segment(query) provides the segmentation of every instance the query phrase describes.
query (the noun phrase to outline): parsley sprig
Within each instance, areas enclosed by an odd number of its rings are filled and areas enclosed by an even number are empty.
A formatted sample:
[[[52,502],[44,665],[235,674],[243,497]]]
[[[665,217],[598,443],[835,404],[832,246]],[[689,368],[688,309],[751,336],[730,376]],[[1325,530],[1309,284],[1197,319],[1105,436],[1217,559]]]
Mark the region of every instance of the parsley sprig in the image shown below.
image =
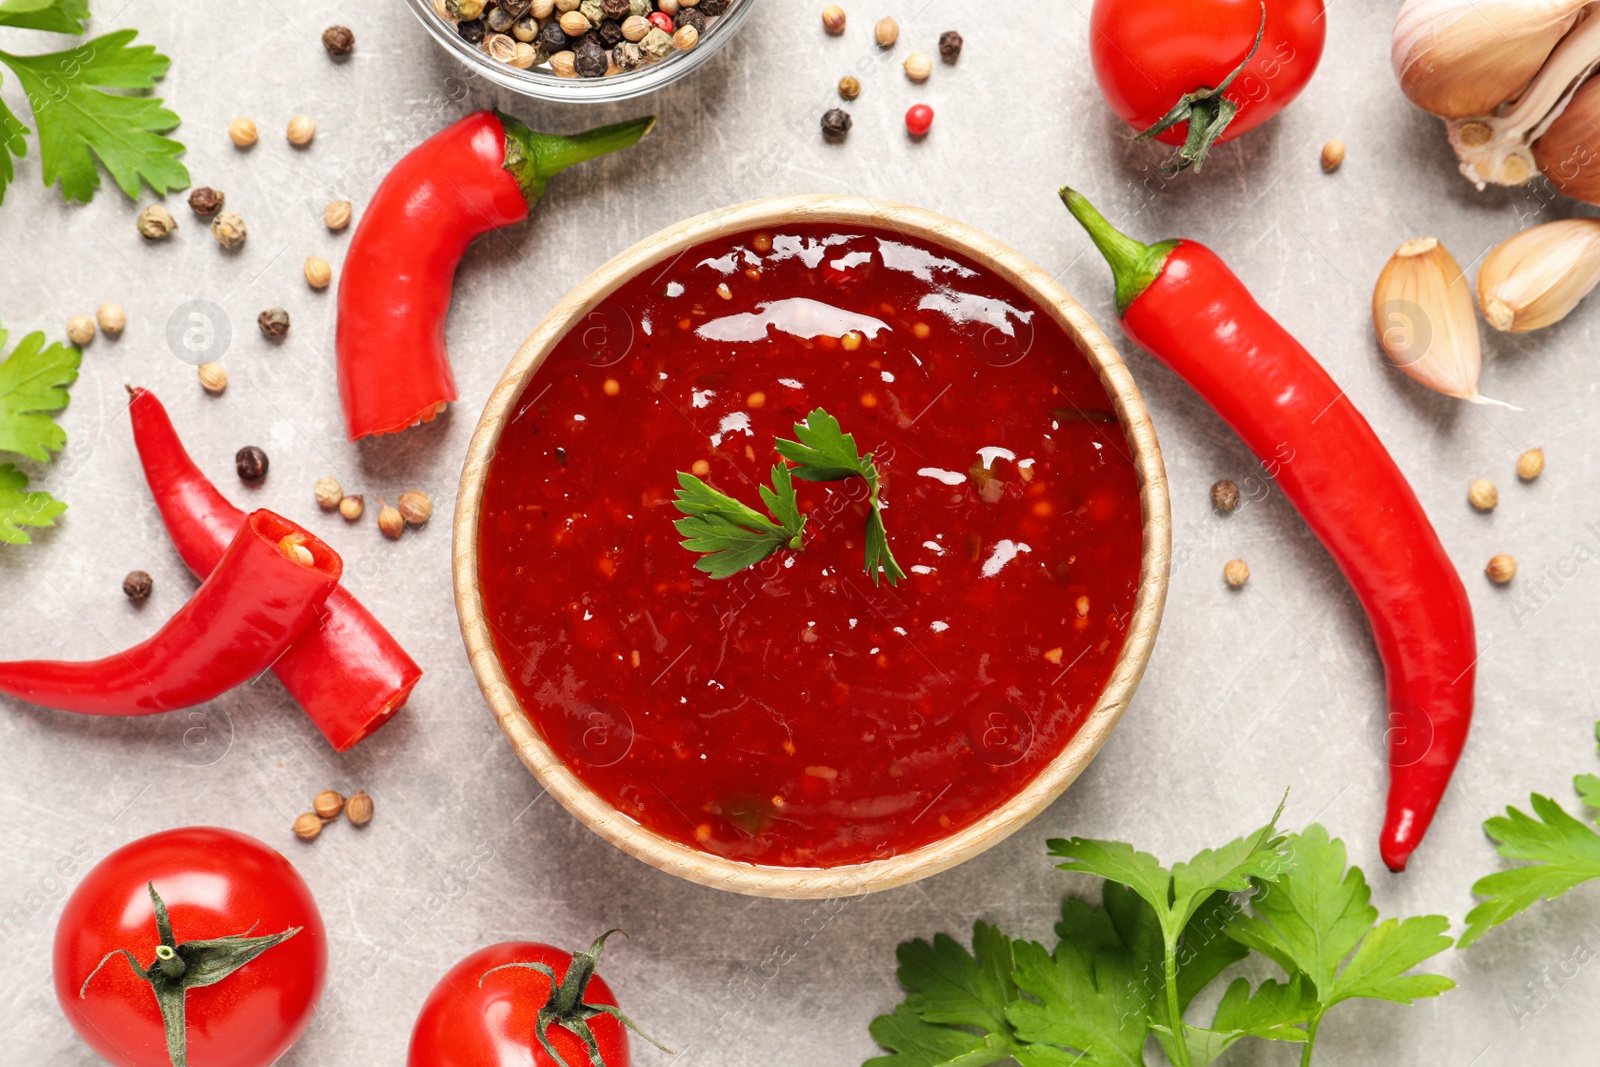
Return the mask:
[[[1150,1037],[1178,1067],[1208,1067],[1244,1038],[1298,1043],[1308,1065],[1323,1013],[1346,999],[1367,998],[1406,1003],[1453,988],[1448,978],[1409,971],[1450,945],[1446,918],[1434,916],[1379,922],[1362,873],[1346,864],[1345,846],[1316,824],[1297,835],[1279,833],[1275,820],[1254,833],[1170,867],[1124,843],[1080,838],[1049,843],[1064,869],[1103,877],[1101,905],[1072,898],[1064,900],[1055,947],[1010,938],[990,924],[975,924],[971,952],[945,934],[900,945],[898,977],[909,994],[893,1013],[873,1019],[869,1032],[891,1054],[870,1060],[865,1067],[977,1067],[1010,1059],[1026,1067],[1142,1067]],[[1233,978],[1206,1026],[1183,1019],[1197,995],[1253,949],[1281,965],[1287,980]]]
[[[905,576],[890,552],[878,497],[879,475],[871,453],[858,454],[853,436],[842,432],[839,422],[820,407],[794,426],[798,441],[777,439],[776,450],[796,467],[781,463],[772,466],[772,487],[761,486],[758,491],[772,518],[680,470],[674,506],[687,517],[675,521],[684,549],[704,554],[694,567],[722,580],[769,557],[780,549],[802,550],[805,517],[800,514],[792,478],[819,482],[861,477],[868,485],[870,510],[866,530],[865,571],[878,583],[880,570],[893,584]]]
[[[694,566],[717,579],[724,579],[767,558],[781,548],[802,549],[805,518],[799,512],[789,468],[780,462],[771,468],[772,488],[760,486],[759,493],[776,522],[736,499],[718,491],[690,473],[679,471],[675,507],[687,517],[675,521],[675,529],[685,537],[681,547],[704,555]]]
[[[176,158],[185,146],[166,136],[181,120],[158,99],[104,90],[149,90],[165,75],[171,61],[149,45],[133,46],[137,31],[123,30],[99,36],[71,49],[40,55],[18,55],[0,50],[0,63],[9,69],[26,94],[39,137],[42,179],[47,186],[59,183],[63,196],[70,201],[89,201],[101,182],[94,160],[98,159],[129,199],[138,197],[141,181],[160,194],[189,185],[189,172]],[[82,35],[89,15],[87,0],[0,0],[0,26]],[[13,158],[26,155],[28,127],[0,101],[0,202],[15,175]]]
[[[797,465],[792,472],[795,477],[808,481],[823,482],[859,477],[867,483],[869,510],[866,527],[865,569],[876,585],[881,571],[893,585],[906,576],[895,560],[888,544],[879,497],[879,475],[872,453],[859,454],[853,435],[843,433],[839,421],[820,407],[808,414],[805,421],[794,425],[797,440],[778,439],[774,444],[781,456]]]
[[[46,345],[46,335],[39,330],[24,337],[13,352],[0,363],[0,452],[14,452],[43,462],[66,445],[66,433],[52,417],[68,403],[66,387],[77,379],[81,353],[77,348],[57,343]],[[67,506],[43,491],[27,492],[27,475],[10,463],[0,464],[0,543],[25,544],[31,541],[23,527],[51,527],[53,518],[65,510]],[[8,332],[0,328],[0,353],[4,352]]]

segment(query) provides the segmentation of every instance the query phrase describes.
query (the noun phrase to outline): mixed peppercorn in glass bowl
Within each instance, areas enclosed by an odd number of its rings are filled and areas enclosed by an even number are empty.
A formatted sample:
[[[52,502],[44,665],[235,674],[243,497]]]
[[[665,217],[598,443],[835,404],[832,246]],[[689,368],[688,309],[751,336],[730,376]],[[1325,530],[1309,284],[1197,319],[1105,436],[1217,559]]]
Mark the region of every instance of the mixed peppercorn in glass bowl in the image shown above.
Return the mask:
[[[409,0],[412,8],[435,39],[484,78],[526,96],[559,101],[619,101],[644,95],[679,79],[702,65],[738,30],[755,0]]]

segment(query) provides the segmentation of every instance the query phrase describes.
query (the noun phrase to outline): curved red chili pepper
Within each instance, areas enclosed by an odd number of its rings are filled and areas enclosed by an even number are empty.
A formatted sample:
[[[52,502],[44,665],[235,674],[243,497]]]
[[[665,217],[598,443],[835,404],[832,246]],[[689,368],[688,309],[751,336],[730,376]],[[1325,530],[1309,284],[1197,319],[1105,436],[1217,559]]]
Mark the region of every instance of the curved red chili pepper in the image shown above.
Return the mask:
[[[456,268],[469,243],[483,232],[524,220],[543,194],[546,180],[568,166],[632,145],[650,131],[655,117],[611,125],[572,136],[542,135],[500,112],[480,111],[444,129],[405,155],[384,179],[358,222],[339,280],[336,340],[339,388],[349,439],[394,432],[431,418],[458,395],[445,346],[445,326]]]
[[[1187,240],[1147,246],[1118,233],[1079,193],[1064,189],[1061,197],[1110,263],[1115,277],[1118,313],[1129,336],[1190,384],[1251,448],[1344,572],[1366,613],[1386,672],[1389,710],[1390,788],[1379,850],[1390,870],[1401,871],[1428,828],[1467,738],[1473,709],[1476,642],[1470,606],[1463,584],[1413,490],[1366,420],[1318,362],[1253,299],[1244,285],[1211,250]]]
[[[337,752],[344,752],[382,726],[403,706],[424,672],[384,627],[342,584],[329,595],[318,621],[308,628],[272,666],[272,670]],[[151,491],[173,543],[189,569],[203,579],[214,569],[246,514],[227,501],[191,460],[161,402],[149,390],[130,388],[130,410],[135,442]]]
[[[294,523],[262,509],[248,516],[218,563],[196,593],[154,636],[124,652],[89,662],[21,661],[0,663],[0,691],[57,710],[103,715],[144,715],[191,707],[214,698],[262,673],[311,622],[339,581],[343,561],[330,547]],[[290,544],[309,551],[310,563],[295,559]]]

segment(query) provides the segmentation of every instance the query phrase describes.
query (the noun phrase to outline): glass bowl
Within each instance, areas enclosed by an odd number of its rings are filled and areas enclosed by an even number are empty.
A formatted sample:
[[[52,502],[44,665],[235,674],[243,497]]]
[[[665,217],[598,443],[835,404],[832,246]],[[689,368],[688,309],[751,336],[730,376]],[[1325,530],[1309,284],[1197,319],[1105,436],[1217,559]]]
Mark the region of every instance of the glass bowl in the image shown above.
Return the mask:
[[[738,31],[756,6],[757,0],[736,0],[728,12],[712,21],[696,47],[628,72],[600,78],[561,78],[545,68],[520,69],[494,59],[459,35],[453,23],[437,14],[431,0],[407,0],[410,7],[433,38],[462,63],[492,83],[531,98],[561,102],[619,102],[646,95],[683,78],[711,59]]]

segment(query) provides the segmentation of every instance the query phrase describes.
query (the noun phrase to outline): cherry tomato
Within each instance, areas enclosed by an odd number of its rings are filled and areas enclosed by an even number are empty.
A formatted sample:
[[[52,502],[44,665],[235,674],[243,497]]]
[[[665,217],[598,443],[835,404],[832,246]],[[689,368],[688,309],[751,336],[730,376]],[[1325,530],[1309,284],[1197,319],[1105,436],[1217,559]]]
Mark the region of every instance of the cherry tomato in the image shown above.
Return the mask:
[[[928,133],[934,119],[934,111],[929,105],[918,103],[909,108],[905,115],[905,123],[908,131],[912,136],[920,137]]]
[[[1145,130],[1163,118],[1186,93],[1218,85],[1247,55],[1262,23],[1262,0],[1095,0],[1090,19],[1092,65],[1101,91],[1114,112],[1136,130]],[[1270,119],[1298,95],[1313,75],[1323,51],[1326,25],[1323,0],[1265,0],[1265,28],[1253,58],[1223,94],[1240,108],[1216,142],[1220,143],[1236,137]],[[1181,121],[1156,137],[1166,144],[1183,144],[1189,124]]]
[[[463,959],[442,978],[429,995],[414,1026],[406,1067],[530,1067],[586,1067],[593,1062],[588,1044],[573,1029],[588,1026],[599,1060],[607,1067],[630,1067],[628,1036],[612,991],[593,970],[608,933],[596,941],[587,952],[572,953],[537,942],[505,942],[483,948]],[[557,1008],[554,986],[563,986],[573,1010],[548,1016],[543,1036],[564,1063],[550,1056],[538,1037],[542,1010]],[[539,967],[547,968],[556,977],[553,982]]]
[[[158,924],[151,886],[165,905],[181,959],[184,943],[247,934],[253,938],[300,930],[265,949],[214,984],[189,988],[184,995],[188,1067],[265,1067],[279,1058],[307,1028],[324,985],[327,955],[325,928],[309,889],[285,857],[253,837],[217,828],[182,828],[150,835],[118,849],[93,868],[70,896],[57,926],[53,955],[53,977],[59,1003],[79,1035],[106,1060],[121,1067],[171,1067],[155,987],[118,954],[97,970],[107,955],[126,948],[144,969],[160,965]]]

